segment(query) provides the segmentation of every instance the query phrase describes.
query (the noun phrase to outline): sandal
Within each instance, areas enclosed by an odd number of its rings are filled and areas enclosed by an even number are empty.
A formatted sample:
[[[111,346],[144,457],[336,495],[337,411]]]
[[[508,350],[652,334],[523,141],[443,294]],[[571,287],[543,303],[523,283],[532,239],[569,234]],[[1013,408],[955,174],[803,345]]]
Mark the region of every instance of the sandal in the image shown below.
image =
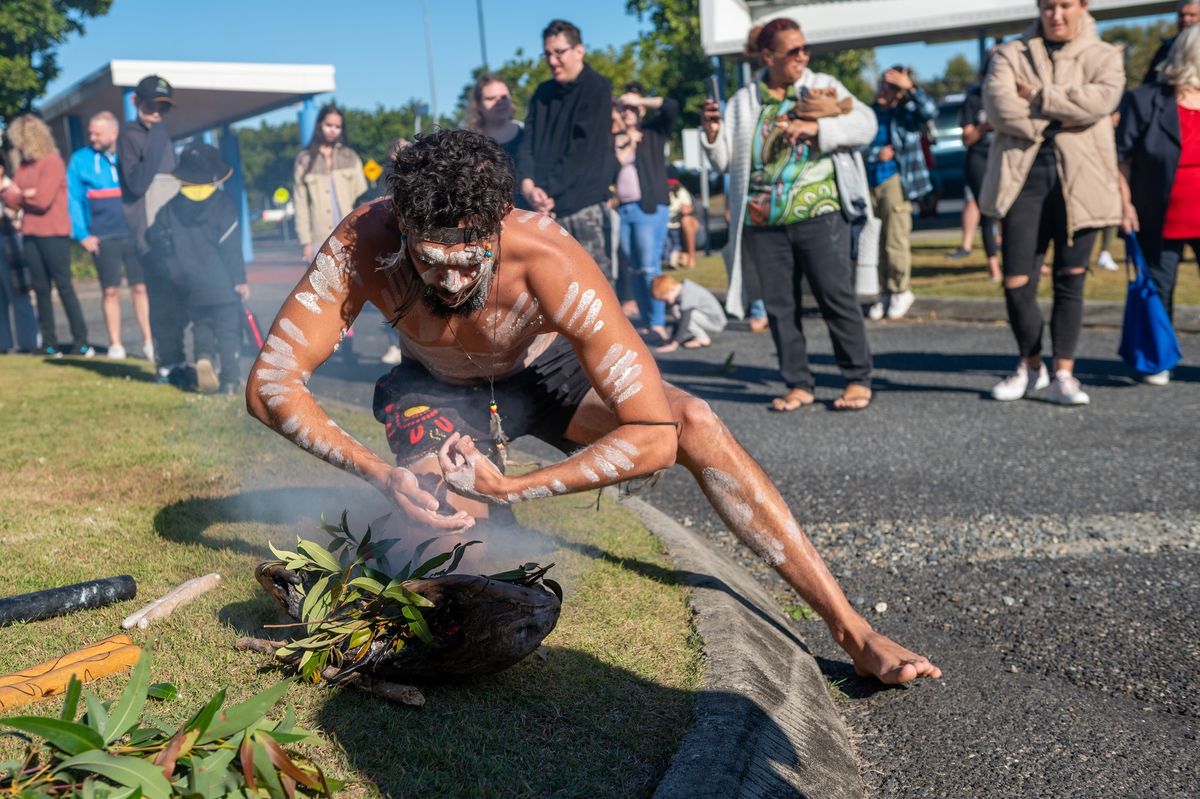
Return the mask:
[[[873,397],[873,392],[867,387],[860,384],[849,384],[840,397],[835,400],[833,404],[834,410],[843,411],[857,411],[866,409],[871,404]]]
[[[788,391],[785,396],[773,398],[769,409],[776,412],[791,412],[805,406],[809,406],[813,404],[815,399],[813,394],[803,389],[793,388]]]

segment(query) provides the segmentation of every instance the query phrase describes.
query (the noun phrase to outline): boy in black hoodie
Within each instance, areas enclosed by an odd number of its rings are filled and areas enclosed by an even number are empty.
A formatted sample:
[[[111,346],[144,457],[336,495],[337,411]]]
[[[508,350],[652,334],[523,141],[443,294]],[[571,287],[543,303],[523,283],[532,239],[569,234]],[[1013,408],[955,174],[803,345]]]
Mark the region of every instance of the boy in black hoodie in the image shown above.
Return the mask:
[[[240,393],[240,375],[238,353],[241,333],[242,305],[249,295],[242,252],[237,209],[231,199],[219,187],[233,173],[214,147],[203,143],[192,143],[182,151],[173,174],[182,184],[181,191],[162,208],[146,235],[151,250],[166,266],[186,305],[186,312],[193,325],[197,388],[205,392]],[[218,357],[220,365],[219,381],[213,363]]]

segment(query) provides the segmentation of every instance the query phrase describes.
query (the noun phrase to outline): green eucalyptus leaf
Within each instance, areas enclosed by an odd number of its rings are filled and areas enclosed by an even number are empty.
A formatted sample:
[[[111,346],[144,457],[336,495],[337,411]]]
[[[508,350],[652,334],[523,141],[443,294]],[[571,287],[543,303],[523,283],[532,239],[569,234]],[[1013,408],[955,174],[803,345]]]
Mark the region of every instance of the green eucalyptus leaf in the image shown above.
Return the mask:
[[[430,600],[416,593],[402,585],[396,584],[390,584],[381,596],[397,600],[405,605],[414,605],[418,607],[433,607],[434,603]]]
[[[179,695],[178,689],[172,683],[166,682],[161,682],[150,685],[147,691],[146,697],[162,701],[169,701],[177,699]]]
[[[103,748],[105,743],[102,737],[91,727],[76,722],[59,719],[33,716],[20,716],[3,719],[0,724],[43,738],[56,748],[69,755],[75,755],[85,751]]]
[[[299,557],[297,553],[290,551],[277,549],[272,543],[268,541],[269,548],[273,555],[280,561],[285,561],[297,559]]]
[[[113,709],[104,730],[104,743],[108,744],[118,739],[136,724],[145,705],[149,680],[152,655],[149,651],[143,651],[133,669],[130,680],[124,692]]]
[[[461,543],[455,545],[451,553],[452,556],[448,565],[434,576],[444,576],[456,570],[467,548],[472,545],[482,543],[479,539]]]
[[[108,716],[105,704],[94,694],[90,691],[84,691],[83,694],[87,708],[88,708],[86,717],[88,726],[103,737],[104,732],[107,726]]]
[[[408,627],[415,635],[428,645],[432,646],[436,645],[428,626],[419,610],[415,607],[407,605],[402,608],[402,613],[409,621]]]
[[[120,785],[130,787],[140,787],[144,796],[150,799],[169,799],[172,792],[171,785],[164,776],[161,769],[147,760],[135,757],[115,756],[103,751],[88,751],[67,759],[58,765],[54,773],[69,771],[98,774]]]
[[[292,680],[284,680],[243,702],[221,712],[215,722],[202,734],[197,743],[202,744],[217,740],[243,731],[262,718],[283,696],[291,685]]]
[[[67,721],[73,721],[77,712],[82,689],[82,683],[77,677],[72,676],[69,681],[64,697],[64,704],[60,714],[60,719]]]
[[[360,576],[349,581],[348,585],[355,588],[359,588],[371,594],[378,596],[384,591],[384,584],[374,578],[366,576]]]
[[[197,729],[203,734],[210,726],[218,711],[225,701],[226,695],[226,689],[222,688],[185,726],[189,729]]]
[[[189,774],[188,784],[190,792],[206,798],[226,795],[223,788],[227,769],[237,753],[236,748],[218,749],[215,753],[203,758],[193,758],[193,766]]]
[[[301,620],[306,621],[320,620],[326,616],[324,612],[314,616],[314,609],[318,609],[323,605],[328,608],[328,595],[327,590],[332,575],[327,575],[317,581],[308,591],[301,608]]]
[[[298,550],[304,555],[310,558],[319,568],[336,573],[341,571],[341,566],[335,558],[326,550],[312,541],[302,540],[298,543]]]
[[[262,778],[262,782],[265,786],[272,799],[287,799],[277,771],[271,760],[266,748],[256,734],[253,739],[254,759],[255,772]]]

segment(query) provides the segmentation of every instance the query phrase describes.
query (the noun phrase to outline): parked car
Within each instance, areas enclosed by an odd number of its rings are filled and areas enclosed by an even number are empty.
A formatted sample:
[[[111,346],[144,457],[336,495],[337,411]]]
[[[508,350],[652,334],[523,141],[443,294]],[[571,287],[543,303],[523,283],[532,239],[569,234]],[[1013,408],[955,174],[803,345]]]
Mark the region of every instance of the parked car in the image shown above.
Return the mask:
[[[964,100],[964,94],[947,95],[938,106],[938,114],[934,122],[936,140],[931,148],[935,164],[933,179],[936,191],[940,188],[939,199],[962,199],[964,195],[964,174],[966,150],[962,142],[962,128],[959,122],[959,112]]]

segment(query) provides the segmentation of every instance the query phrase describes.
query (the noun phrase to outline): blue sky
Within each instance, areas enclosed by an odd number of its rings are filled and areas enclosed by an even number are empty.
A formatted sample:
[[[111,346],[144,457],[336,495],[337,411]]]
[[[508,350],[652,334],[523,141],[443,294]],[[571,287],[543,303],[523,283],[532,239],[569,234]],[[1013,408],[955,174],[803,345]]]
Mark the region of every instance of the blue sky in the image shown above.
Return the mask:
[[[48,86],[50,97],[114,58],[307,63],[332,63],[336,68],[338,102],[351,107],[399,106],[413,97],[428,101],[430,90],[420,0],[339,0],[335,2],[264,0],[116,0],[109,15],[88,22],[84,36],[73,36],[59,51],[61,75]],[[488,57],[492,64],[502,63],[522,47],[527,54],[540,52],[540,31],[548,20],[559,15],[579,25],[589,46],[619,45],[635,39],[642,27],[636,18],[626,13],[624,0],[546,1],[542,0],[483,0]],[[475,0],[428,0],[434,51],[437,109],[449,112],[481,57]],[[879,64],[911,63],[923,77],[940,74],[947,60],[959,51],[975,59],[976,43],[914,44],[878,48]],[[289,117],[291,111],[280,111],[273,117]]]

